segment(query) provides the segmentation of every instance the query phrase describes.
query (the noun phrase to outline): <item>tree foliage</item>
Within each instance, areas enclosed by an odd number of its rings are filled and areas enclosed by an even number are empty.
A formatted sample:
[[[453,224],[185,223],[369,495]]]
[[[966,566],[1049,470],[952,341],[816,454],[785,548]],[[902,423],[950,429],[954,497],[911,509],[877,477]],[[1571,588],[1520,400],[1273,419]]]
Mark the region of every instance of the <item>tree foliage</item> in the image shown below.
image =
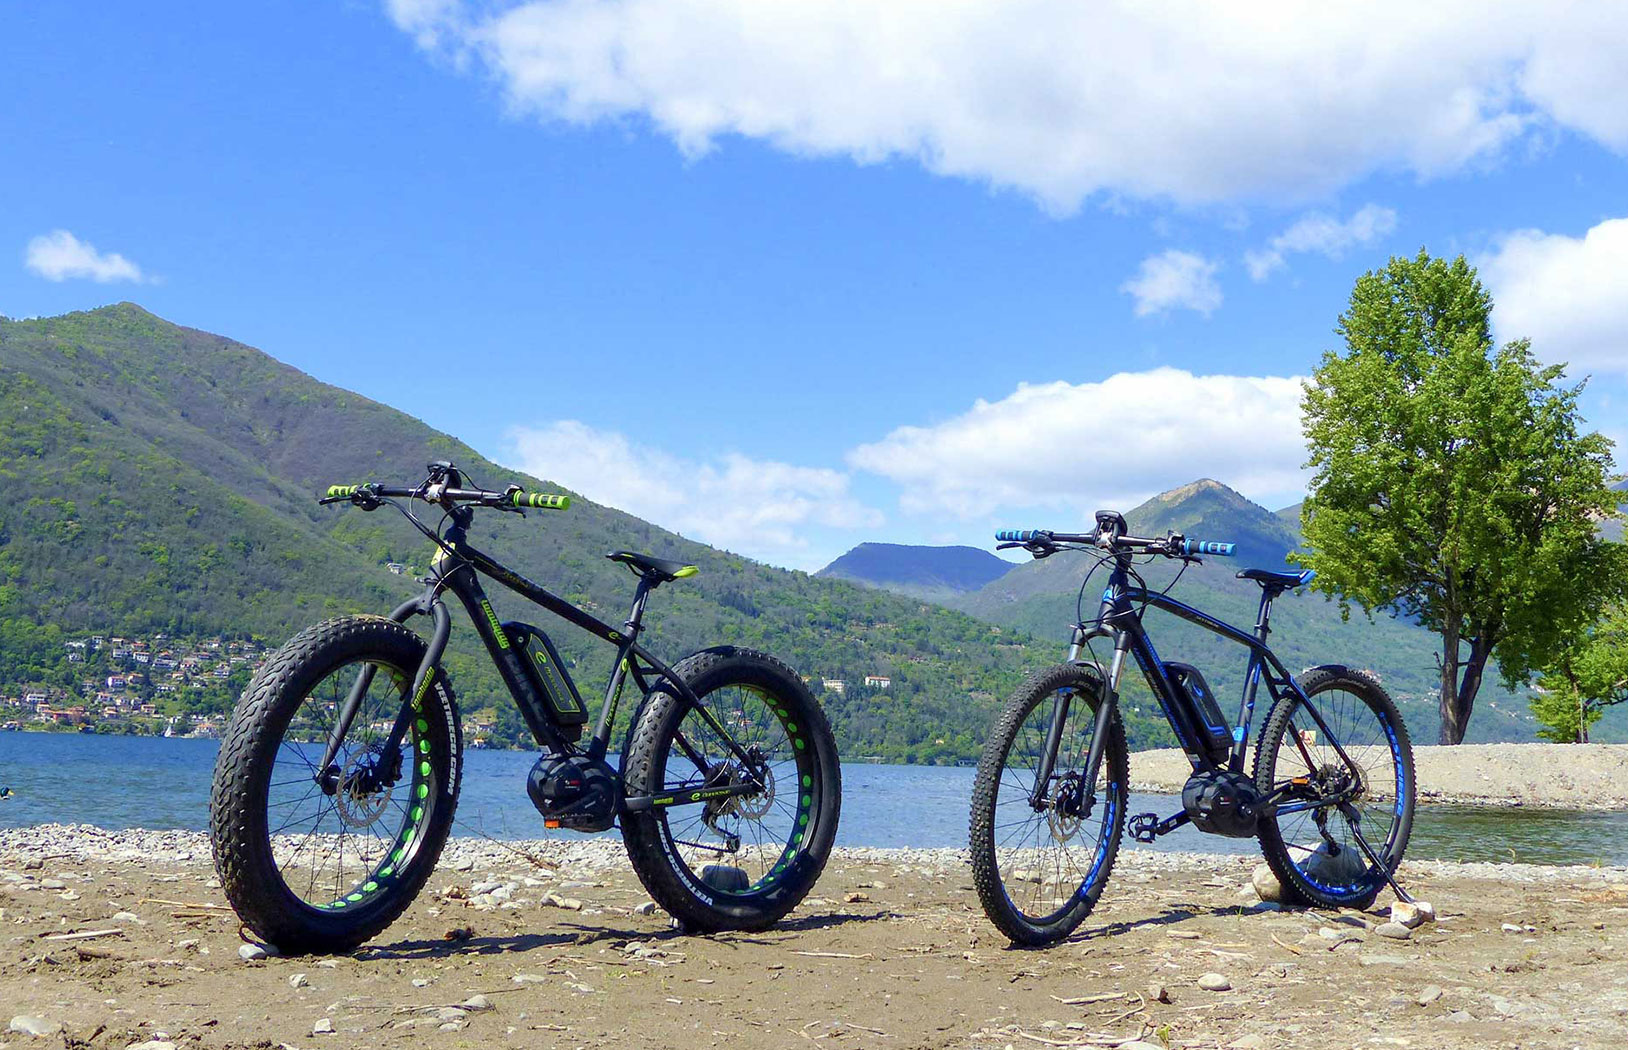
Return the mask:
[[[1581,385],[1561,386],[1562,367],[1539,365],[1525,339],[1494,346],[1490,326],[1491,298],[1462,256],[1448,262],[1421,252],[1359,277],[1337,327],[1346,352],[1326,352],[1303,397],[1304,424],[1314,476],[1302,516],[1308,564],[1319,571],[1318,587],[1370,610],[1387,609],[1415,619],[1440,636],[1440,742],[1461,743],[1489,660],[1495,660],[1506,682],[1524,681],[1593,619],[1620,582],[1610,570],[1611,553],[1596,532],[1599,520],[1615,513],[1615,495],[1608,486],[1611,443],[1598,433],[1584,433],[1576,405]]]
[[[1604,707],[1628,701],[1628,604],[1621,604],[1608,611],[1599,621],[1558,649],[1543,670],[1538,684],[1542,692],[1530,702],[1533,713],[1545,727],[1538,735],[1556,742],[1588,742],[1588,728],[1602,716]],[[1618,571],[1628,573],[1628,551],[1618,549]]]

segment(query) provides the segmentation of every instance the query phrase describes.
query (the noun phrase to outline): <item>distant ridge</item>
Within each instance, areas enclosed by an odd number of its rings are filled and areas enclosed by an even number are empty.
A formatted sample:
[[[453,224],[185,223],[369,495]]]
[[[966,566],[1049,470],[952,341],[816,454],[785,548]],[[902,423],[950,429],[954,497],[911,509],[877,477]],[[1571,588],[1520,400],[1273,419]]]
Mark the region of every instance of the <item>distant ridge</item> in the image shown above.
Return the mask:
[[[816,576],[841,579],[930,601],[975,591],[1004,575],[1015,566],[985,550],[967,546],[929,546],[868,542],[860,544],[819,571]]]

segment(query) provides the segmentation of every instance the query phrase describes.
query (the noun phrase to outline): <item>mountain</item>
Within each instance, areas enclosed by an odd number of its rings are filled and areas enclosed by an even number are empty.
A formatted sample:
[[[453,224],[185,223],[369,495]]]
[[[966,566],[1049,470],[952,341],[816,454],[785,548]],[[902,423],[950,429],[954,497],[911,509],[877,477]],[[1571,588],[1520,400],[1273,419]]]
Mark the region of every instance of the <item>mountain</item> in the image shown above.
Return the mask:
[[[1273,513],[1214,480],[1204,479],[1163,493],[1125,514],[1132,535],[1157,536],[1171,529],[1192,538],[1237,543],[1237,557],[1208,559],[1185,570],[1170,592],[1178,599],[1247,630],[1254,624],[1260,591],[1253,582],[1235,579],[1235,572],[1246,567],[1289,568],[1287,557],[1300,543],[1298,505]],[[1283,595],[1273,606],[1270,643],[1291,672],[1316,664],[1339,662],[1377,672],[1400,705],[1416,742],[1434,742],[1437,731],[1437,637],[1419,626],[1378,613],[1371,621],[1355,608],[1345,621],[1337,603],[1317,593]],[[1107,570],[1099,569],[1088,585],[1082,585],[1096,558],[1066,552],[1022,566],[977,591],[952,599],[950,605],[986,620],[1049,641],[1058,656],[1068,644],[1069,624],[1094,615]],[[1156,609],[1146,619],[1161,658],[1196,664],[1232,714],[1242,690],[1247,651],[1213,634]],[[1533,739],[1536,727],[1524,701],[1492,681],[1484,684],[1469,731],[1474,742]],[[1153,717],[1152,697],[1134,671],[1122,689],[1130,716]],[[1180,565],[1157,559],[1140,570],[1153,590],[1169,587]],[[1169,739],[1160,719],[1143,729],[1144,739]],[[1086,523],[1066,522],[1055,527],[1086,529]],[[1108,656],[1098,641],[1099,656]]]
[[[75,691],[84,688],[63,650],[65,641],[93,633],[260,639],[274,645],[317,619],[354,611],[386,611],[417,590],[411,575],[425,570],[430,546],[393,512],[317,506],[314,497],[328,485],[375,479],[416,483],[429,461],[451,459],[486,487],[555,491],[560,487],[497,466],[460,442],[393,408],[321,382],[232,339],[172,324],[129,302],[99,310],[0,323],[0,697],[31,684]],[[1023,635],[941,607],[839,580],[772,568],[683,538],[630,515],[577,498],[570,512],[480,516],[474,542],[501,560],[613,623],[624,615],[635,581],[602,554],[625,547],[696,563],[700,576],[663,587],[650,604],[648,644],[669,659],[721,641],[756,646],[781,656],[809,678],[826,705],[844,753],[916,761],[971,760],[980,747],[995,705],[1039,659]],[[499,737],[516,740],[521,724],[466,624],[455,632],[447,664],[467,716],[496,717]],[[492,586],[499,614],[538,623],[554,635],[586,695],[604,689],[611,649]],[[891,679],[885,692],[864,689],[867,674]]]
[[[939,601],[983,587],[1011,570],[1015,566],[988,551],[966,546],[925,546],[867,542],[858,545],[816,573],[820,577],[842,579],[896,593],[932,601]]]

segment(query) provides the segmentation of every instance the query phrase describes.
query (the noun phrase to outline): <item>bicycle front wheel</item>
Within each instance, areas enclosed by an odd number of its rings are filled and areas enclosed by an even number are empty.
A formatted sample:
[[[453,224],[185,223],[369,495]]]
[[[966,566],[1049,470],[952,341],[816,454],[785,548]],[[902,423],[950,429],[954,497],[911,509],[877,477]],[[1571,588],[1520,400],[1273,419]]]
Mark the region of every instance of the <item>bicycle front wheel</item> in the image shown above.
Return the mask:
[[[823,712],[801,679],[788,666],[760,652],[720,646],[694,654],[674,667],[702,703],[699,708],[668,692],[654,693],[638,718],[625,759],[624,776],[628,797],[648,796],[658,801],[650,810],[624,816],[621,827],[633,866],[655,901],[682,924],[701,933],[729,929],[758,930],[774,924],[804,898],[822,872],[835,839],[840,809],[840,770],[835,743]],[[720,797],[704,794],[715,789],[755,784],[756,789]]]
[[[1412,827],[1416,784],[1409,738],[1399,712],[1380,684],[1366,675],[1333,667],[1312,669],[1297,680],[1306,698],[1285,696],[1272,705],[1257,746],[1254,777],[1260,793],[1286,792],[1275,813],[1261,819],[1258,835],[1263,856],[1291,900],[1319,906],[1365,908],[1371,904],[1401,861]],[[1369,861],[1357,843],[1358,831],[1385,865],[1385,871]]]
[[[970,843],[974,881],[987,916],[1012,942],[1037,947],[1066,938],[1093,909],[1107,883],[1122,836],[1128,798],[1128,758],[1122,723],[1104,702],[1106,690],[1098,669],[1083,665],[1059,665],[1034,674],[1009,700],[983,752],[973,790]],[[1085,764],[1098,717],[1111,717],[1102,763],[1088,791]],[[1042,760],[1055,727],[1056,752],[1049,776],[1041,783]]]
[[[437,672],[418,698],[408,695],[426,643],[402,625],[381,617],[362,616],[330,620],[300,633],[270,658],[245,691],[221,744],[211,795],[211,830],[215,861],[225,895],[246,925],[286,954],[347,951],[381,931],[406,909],[430,875],[450,830],[459,786],[461,734],[453,693],[445,676]],[[353,689],[362,689],[360,708],[329,767],[319,768],[342,704]],[[398,712],[409,702],[415,707],[407,735],[398,748],[384,747]]]

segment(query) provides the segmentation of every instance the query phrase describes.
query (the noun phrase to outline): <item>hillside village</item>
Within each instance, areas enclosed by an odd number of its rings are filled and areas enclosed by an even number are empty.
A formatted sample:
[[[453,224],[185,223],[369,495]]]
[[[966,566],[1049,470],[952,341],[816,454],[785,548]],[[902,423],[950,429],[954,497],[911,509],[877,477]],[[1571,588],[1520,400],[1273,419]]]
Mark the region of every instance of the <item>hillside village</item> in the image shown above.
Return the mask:
[[[217,736],[236,696],[265,655],[265,647],[257,641],[215,637],[185,642],[159,633],[147,638],[95,635],[65,643],[65,661],[79,676],[72,686],[33,685],[0,695],[0,725],[8,729],[66,728],[79,730]]]

